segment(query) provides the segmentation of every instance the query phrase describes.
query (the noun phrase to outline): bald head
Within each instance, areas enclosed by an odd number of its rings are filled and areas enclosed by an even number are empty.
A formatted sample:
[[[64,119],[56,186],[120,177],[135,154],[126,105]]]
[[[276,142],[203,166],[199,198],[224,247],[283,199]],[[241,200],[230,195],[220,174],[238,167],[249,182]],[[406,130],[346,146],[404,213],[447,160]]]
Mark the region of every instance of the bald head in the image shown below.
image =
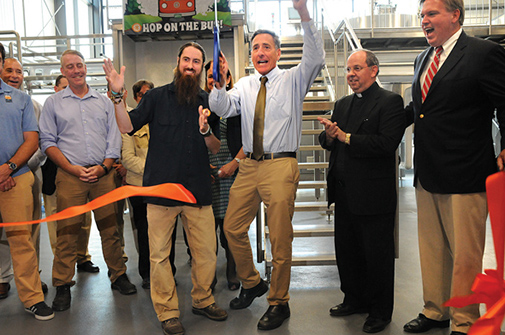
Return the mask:
[[[23,83],[24,76],[22,64],[17,59],[13,58],[6,58],[4,62],[3,70],[0,75],[3,81],[9,85],[17,89],[20,89]]]

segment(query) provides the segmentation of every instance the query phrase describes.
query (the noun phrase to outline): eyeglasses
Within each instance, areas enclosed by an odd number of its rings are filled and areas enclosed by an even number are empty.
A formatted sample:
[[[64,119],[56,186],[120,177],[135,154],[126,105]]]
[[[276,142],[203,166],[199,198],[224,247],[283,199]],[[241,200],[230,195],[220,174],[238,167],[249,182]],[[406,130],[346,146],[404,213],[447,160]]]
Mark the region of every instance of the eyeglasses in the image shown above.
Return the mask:
[[[372,66],[368,66],[364,67],[360,66],[356,65],[358,66],[355,66],[351,68],[352,67],[347,67],[346,69],[346,73],[351,73],[349,72],[354,71],[356,73],[360,72],[361,71],[366,68],[372,67],[373,65]]]

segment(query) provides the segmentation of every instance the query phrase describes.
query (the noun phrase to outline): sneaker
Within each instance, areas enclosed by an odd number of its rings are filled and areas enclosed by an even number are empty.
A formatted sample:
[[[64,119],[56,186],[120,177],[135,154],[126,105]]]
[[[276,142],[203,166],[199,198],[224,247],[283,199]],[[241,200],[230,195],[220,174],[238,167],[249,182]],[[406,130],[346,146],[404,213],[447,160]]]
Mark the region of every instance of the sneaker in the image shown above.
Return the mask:
[[[43,301],[42,301],[28,308],[25,308],[26,311],[34,315],[37,320],[43,320],[41,321],[49,320],[54,318],[54,313],[52,309]]]
[[[163,332],[166,335],[184,335],[185,331],[184,328],[178,318],[172,318],[162,322],[161,325]]]
[[[212,320],[217,321],[223,321],[227,319],[227,312],[214,303],[204,308],[197,308],[193,307],[192,310],[193,313],[198,315],[202,315]]]
[[[123,274],[117,278],[115,282],[111,284],[111,288],[115,290],[118,290],[121,294],[126,295],[128,295],[136,293],[137,291],[136,287],[130,282],[125,272],[124,274]]]
[[[52,306],[53,310],[58,311],[64,311],[70,308],[71,302],[71,300],[70,285],[64,285],[60,286],[57,286],[56,289],[57,290],[55,298],[54,298]]]

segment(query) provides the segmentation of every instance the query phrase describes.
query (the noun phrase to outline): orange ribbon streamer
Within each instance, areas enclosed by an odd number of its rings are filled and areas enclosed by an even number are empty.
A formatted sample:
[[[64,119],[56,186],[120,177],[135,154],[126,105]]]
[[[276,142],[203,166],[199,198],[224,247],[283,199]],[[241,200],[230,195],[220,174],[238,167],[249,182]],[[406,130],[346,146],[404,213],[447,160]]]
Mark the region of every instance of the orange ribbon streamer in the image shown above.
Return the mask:
[[[497,270],[486,269],[484,274],[478,274],[473,284],[471,289],[474,293],[466,296],[450,298],[444,305],[458,308],[477,303],[486,303],[487,312],[481,317],[480,317],[470,329],[467,335],[495,335],[500,334],[500,328],[505,316],[505,292],[504,269],[505,245],[505,172],[499,172],[488,177],[486,181],[487,196],[497,265]]]
[[[185,187],[180,184],[168,183],[147,187],[133,186],[123,186],[105,194],[83,205],[70,207],[62,211],[39,220],[5,223],[0,223],[0,227],[7,226],[12,226],[41,223],[41,222],[62,220],[88,212],[92,210],[115,202],[129,197],[138,196],[142,196],[166,198],[183,202],[195,204],[196,200],[194,196]]]

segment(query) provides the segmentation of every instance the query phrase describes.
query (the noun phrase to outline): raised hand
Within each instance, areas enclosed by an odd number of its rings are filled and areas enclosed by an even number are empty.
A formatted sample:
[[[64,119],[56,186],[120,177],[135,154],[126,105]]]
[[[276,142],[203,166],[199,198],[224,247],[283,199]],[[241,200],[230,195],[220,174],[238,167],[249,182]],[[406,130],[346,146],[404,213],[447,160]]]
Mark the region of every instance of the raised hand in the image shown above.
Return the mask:
[[[207,118],[210,116],[210,110],[206,108],[207,109],[202,108],[204,107],[200,105],[198,111],[199,109],[199,120],[200,132],[202,133],[206,133],[209,127]]]
[[[125,66],[122,66],[119,74],[118,74],[113,65],[112,61],[108,58],[109,59],[104,59],[103,69],[104,69],[106,76],[106,80],[108,81],[110,89],[115,92],[120,92],[120,91],[124,86],[124,82]]]
[[[298,12],[302,21],[310,21],[310,15],[307,8],[307,0],[293,0],[293,6]]]

